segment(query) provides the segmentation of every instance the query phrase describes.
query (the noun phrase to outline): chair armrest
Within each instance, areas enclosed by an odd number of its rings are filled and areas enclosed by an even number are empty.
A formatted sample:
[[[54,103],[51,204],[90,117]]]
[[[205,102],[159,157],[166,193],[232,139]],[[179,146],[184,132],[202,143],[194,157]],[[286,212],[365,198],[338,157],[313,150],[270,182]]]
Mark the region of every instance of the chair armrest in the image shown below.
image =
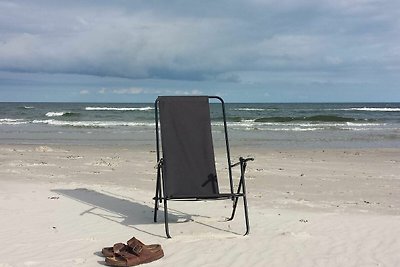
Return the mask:
[[[233,167],[237,166],[242,163],[245,163],[249,161],[254,161],[254,158],[246,158],[240,157],[239,160],[240,161],[236,163],[231,165],[231,167]]]

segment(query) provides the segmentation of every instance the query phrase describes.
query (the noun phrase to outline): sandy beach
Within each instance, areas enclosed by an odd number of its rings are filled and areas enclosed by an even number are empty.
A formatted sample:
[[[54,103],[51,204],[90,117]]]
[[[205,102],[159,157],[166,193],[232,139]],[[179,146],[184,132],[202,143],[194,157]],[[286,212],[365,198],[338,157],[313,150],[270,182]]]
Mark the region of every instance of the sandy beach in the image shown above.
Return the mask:
[[[0,145],[0,239],[2,243],[1,267],[22,266],[104,266],[101,248],[119,242],[125,242],[133,236],[147,244],[158,243],[162,245],[166,257],[145,266],[400,266],[400,149],[344,149],[314,150],[310,149],[284,150],[249,147],[244,146],[233,148],[233,159],[243,156],[253,156],[256,160],[248,165],[247,180],[251,231],[250,235],[243,237],[244,226],[241,204],[234,222],[226,222],[225,218],[230,214],[231,205],[229,201],[195,202],[170,202],[169,206],[172,214],[170,227],[172,239],[165,239],[163,219],[160,212],[159,223],[152,223],[155,180],[155,155],[153,147],[144,145],[133,147],[103,146],[39,145]],[[219,179],[223,180],[226,170],[222,151],[217,149],[217,164],[219,171]],[[222,182],[221,191],[227,186]]]

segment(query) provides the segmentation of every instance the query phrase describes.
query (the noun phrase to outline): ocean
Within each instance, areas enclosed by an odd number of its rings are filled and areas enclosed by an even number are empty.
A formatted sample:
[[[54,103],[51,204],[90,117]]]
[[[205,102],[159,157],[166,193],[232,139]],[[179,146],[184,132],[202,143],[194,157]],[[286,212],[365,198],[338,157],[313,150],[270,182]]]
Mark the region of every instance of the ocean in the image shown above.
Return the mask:
[[[395,147],[400,149],[400,103],[226,103],[226,109],[231,146],[242,146],[276,148],[368,148],[375,147],[390,148]],[[127,147],[145,145],[153,145],[155,140],[154,119],[154,103],[0,103],[0,144],[60,144],[83,145],[114,145]],[[223,144],[223,126],[220,106],[213,103],[211,107],[211,113],[213,120],[213,135],[216,140],[216,146]]]

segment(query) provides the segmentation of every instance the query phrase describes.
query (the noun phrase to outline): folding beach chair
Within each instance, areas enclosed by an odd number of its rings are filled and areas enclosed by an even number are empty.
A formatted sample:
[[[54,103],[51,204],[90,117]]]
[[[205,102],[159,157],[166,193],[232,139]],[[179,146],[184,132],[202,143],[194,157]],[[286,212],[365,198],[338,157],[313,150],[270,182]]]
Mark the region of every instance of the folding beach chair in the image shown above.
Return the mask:
[[[164,206],[165,228],[166,234],[169,239],[168,214],[167,201],[172,200],[208,200],[231,199],[233,203],[233,208],[231,216],[228,220],[233,220],[239,197],[243,198],[246,229],[245,235],[249,233],[249,224],[244,175],[248,161],[253,158],[240,158],[238,163],[231,164],[224,102],[221,97],[211,96],[160,96],[155,102],[156,143],[157,153],[157,173],[154,215],[154,222],[156,222],[159,205],[163,201]],[[210,99],[219,100],[222,110],[228,169],[230,192],[222,194],[219,190],[216,170],[211,127],[210,104]],[[236,193],[234,189],[232,170],[234,166],[240,166],[241,173]]]

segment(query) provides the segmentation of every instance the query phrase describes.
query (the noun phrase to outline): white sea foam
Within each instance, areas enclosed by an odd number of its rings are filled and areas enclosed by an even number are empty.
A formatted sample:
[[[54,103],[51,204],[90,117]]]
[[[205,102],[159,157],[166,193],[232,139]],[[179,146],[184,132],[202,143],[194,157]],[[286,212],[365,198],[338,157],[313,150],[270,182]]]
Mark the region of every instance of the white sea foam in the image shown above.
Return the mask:
[[[334,109],[327,109],[325,110],[330,110],[347,111],[363,111],[380,112],[400,112],[400,108],[386,108],[368,107],[363,107],[361,108],[352,108]]]
[[[32,106],[24,106],[24,109],[34,109],[34,107]]]
[[[48,117],[57,117],[62,116],[67,113],[65,112],[47,112],[45,115]]]
[[[356,127],[375,126],[383,126],[387,124],[385,123],[360,123],[346,122],[346,125]]]
[[[267,109],[259,108],[237,108],[233,110],[242,111],[263,111]]]
[[[51,119],[47,120],[36,120],[32,121],[32,123],[39,124],[45,124],[59,126],[85,127],[95,127],[106,128],[122,126],[138,127],[139,126],[143,127],[147,126],[150,127],[154,127],[154,123],[138,122],[113,121],[63,121]]]
[[[370,123],[362,122],[358,123],[354,122],[321,122],[317,123],[313,122],[287,122],[283,123],[279,122],[256,122],[253,120],[244,120],[240,122],[228,122],[228,128],[236,130],[253,131],[251,130],[268,131],[298,132],[314,131],[333,130],[354,130],[354,131],[383,129],[387,128],[386,123]],[[223,127],[223,122],[215,122],[212,126]]]
[[[323,130],[326,128],[320,127],[311,127],[307,128],[297,127],[259,127],[254,126],[254,127],[237,128],[233,128],[239,130],[252,131],[256,130],[261,131],[272,131],[277,132],[281,131],[286,132],[301,132],[314,131]]]
[[[27,124],[28,122],[24,120],[20,119],[16,119],[4,118],[5,119],[0,119],[0,125],[14,125]]]
[[[125,107],[121,108],[115,107],[86,107],[85,110],[92,111],[145,111],[152,110],[155,108],[151,107]]]

